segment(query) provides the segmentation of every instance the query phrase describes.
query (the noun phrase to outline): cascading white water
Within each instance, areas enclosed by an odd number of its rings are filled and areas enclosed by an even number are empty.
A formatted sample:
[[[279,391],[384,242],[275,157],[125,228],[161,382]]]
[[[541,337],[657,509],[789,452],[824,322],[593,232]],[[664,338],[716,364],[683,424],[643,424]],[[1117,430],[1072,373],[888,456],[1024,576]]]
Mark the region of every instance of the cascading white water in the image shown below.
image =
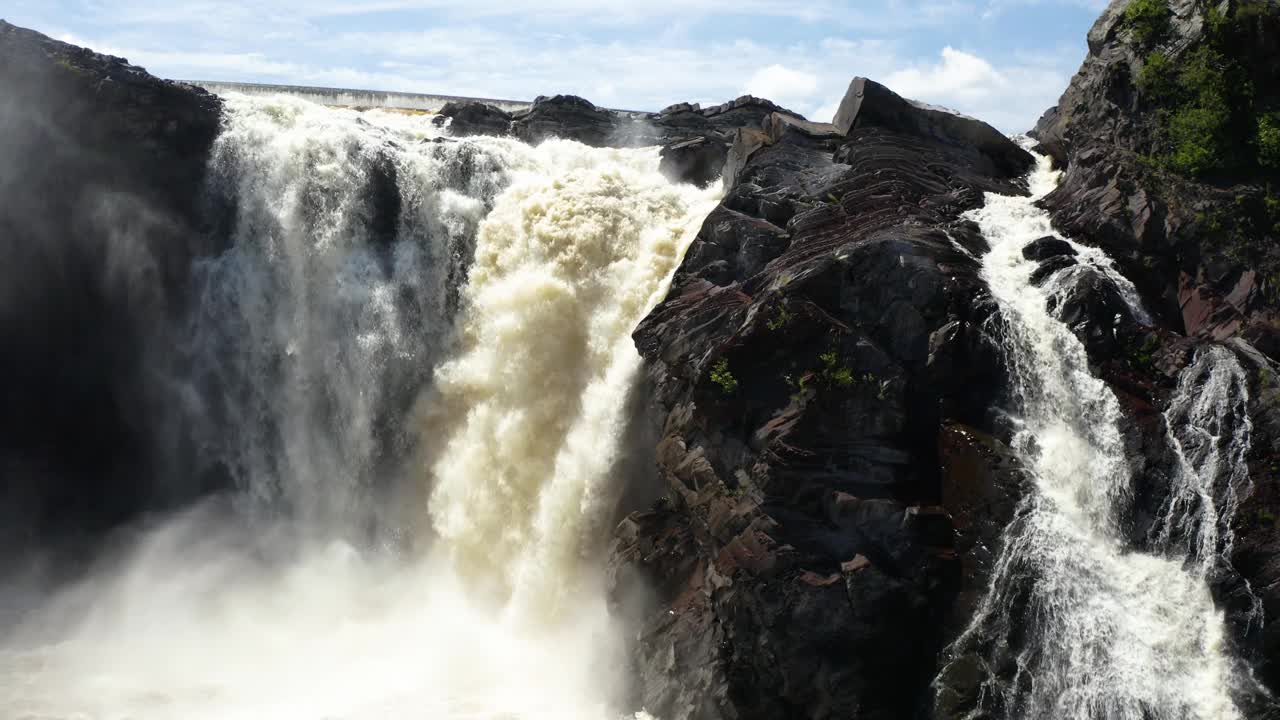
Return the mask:
[[[1048,310],[1055,283],[1039,288],[1030,281],[1037,264],[1021,254],[1026,243],[1054,233],[1048,214],[1034,203],[1058,183],[1047,158],[1042,157],[1030,178],[1031,197],[988,195],[984,207],[971,213],[992,247],[982,259],[982,273],[1000,307],[1015,407],[1016,426],[1012,444],[1035,480],[1005,536],[988,593],[971,625],[951,648],[952,657],[978,656],[988,676],[978,710],[984,717],[1119,720],[1227,720],[1241,716],[1231,697],[1238,678],[1225,646],[1223,614],[1215,608],[1202,568],[1186,564],[1184,554],[1152,554],[1127,547],[1119,524],[1132,487],[1120,431],[1120,407],[1107,385],[1091,374],[1084,345]],[[1234,398],[1188,409],[1175,405],[1170,411],[1181,432],[1214,434],[1237,409]],[[1220,483],[1217,466],[1205,455],[1187,462],[1186,492]],[[1099,251],[1073,244],[1083,262],[1110,276],[1133,306],[1137,296]],[[1203,514],[1204,520],[1169,528],[1170,538],[1223,522]],[[1233,371],[1225,366],[1216,377],[1226,386]],[[1206,370],[1202,367],[1186,379],[1187,391]],[[1213,513],[1209,506],[1197,506],[1193,513]],[[1239,453],[1237,439],[1225,451]],[[1181,518],[1182,507],[1169,510]]]
[[[461,355],[438,370],[437,407],[427,415],[427,424],[446,439],[430,470],[437,481],[429,506],[434,524],[464,567],[486,569],[485,576],[515,595],[515,607],[555,612],[579,593],[574,574],[589,539],[598,537],[616,499],[606,477],[623,438],[626,400],[641,364],[629,334],[665,291],[665,282],[689,241],[690,219],[710,212],[713,194],[677,190],[653,172],[652,155],[620,151],[599,151],[562,158],[553,184],[540,174],[518,178],[483,226],[464,302]]]
[[[231,249],[196,266],[200,292],[192,343],[198,397],[207,397],[216,420],[206,438],[209,452],[260,505],[274,509],[282,502],[306,525],[328,528],[363,524],[377,508],[370,496],[414,438],[403,418],[449,338],[451,298],[470,258],[476,229],[507,182],[512,150],[478,143],[431,143],[435,128],[422,121],[407,124],[401,116],[378,113],[361,116],[282,97],[269,103],[234,96],[227,100],[233,118],[215,144],[212,162],[213,191],[233,208]]]
[[[1248,492],[1249,480],[1247,459],[1253,427],[1248,415],[1248,379],[1234,354],[1218,345],[1199,349],[1193,362],[1182,371],[1164,416],[1168,440],[1176,461],[1170,480],[1169,495],[1149,537],[1153,546],[1171,554],[1188,558],[1207,578],[1219,562],[1228,563],[1232,548],[1231,522],[1241,497]]]
[[[440,140],[429,118],[325,109],[295,100],[232,98],[227,126],[215,150],[214,176],[235,209],[234,247],[200,268],[202,295],[193,329],[193,403],[229,434],[205,439],[242,489],[231,509],[215,501],[142,531],[122,554],[32,612],[0,645],[0,718],[186,720],[448,718],[542,718],[604,720],[621,716],[626,681],[620,629],[607,611],[593,555],[616,490],[609,481],[628,419],[625,410],[640,364],[628,334],[661,294],[718,191],[671,185],[659,174],[656,149],[612,151],[552,140],[535,148],[499,139]],[[369,194],[390,167],[396,180]]]

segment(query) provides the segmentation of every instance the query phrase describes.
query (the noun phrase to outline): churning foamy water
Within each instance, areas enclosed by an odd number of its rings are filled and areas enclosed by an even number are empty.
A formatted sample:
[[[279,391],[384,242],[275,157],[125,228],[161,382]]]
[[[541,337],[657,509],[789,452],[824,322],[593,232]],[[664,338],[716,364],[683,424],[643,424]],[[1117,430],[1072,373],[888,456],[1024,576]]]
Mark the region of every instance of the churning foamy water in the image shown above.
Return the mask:
[[[1224,349],[1206,349],[1184,376],[1167,416],[1181,463],[1167,517],[1157,531],[1161,540],[1146,552],[1127,546],[1120,524],[1131,495],[1131,478],[1120,429],[1120,407],[1109,386],[1091,374],[1084,345],[1048,309],[1064,278],[1054,276],[1043,288],[1030,283],[1037,264],[1021,255],[1025,244],[1054,232],[1048,214],[1034,204],[1059,181],[1043,156],[1030,178],[1031,197],[987,196],[985,206],[971,213],[992,247],[982,259],[982,273],[999,305],[1015,403],[1014,447],[1036,480],[1005,536],[989,592],[971,626],[951,649],[952,656],[979,662],[988,678],[973,717],[1103,720],[1229,720],[1241,717],[1232,695],[1242,682],[1226,646],[1223,614],[1213,605],[1203,556],[1218,556],[1216,529],[1229,524],[1233,501],[1213,502],[1210,498],[1234,496],[1248,440],[1240,389],[1239,367]],[[1115,282],[1136,318],[1145,318],[1134,291],[1100,251],[1073,244],[1086,271],[1100,271]]]
[[[629,334],[661,294],[718,191],[671,185],[659,173],[656,149],[600,150],[557,140],[534,147],[499,139],[452,140],[422,117],[326,109],[295,100],[230,98],[226,127],[214,150],[211,195],[228,219],[231,248],[197,267],[199,293],[190,326],[191,376],[177,381],[204,430],[199,442],[211,465],[239,491],[141,530],[77,585],[46,598],[7,633],[0,648],[0,718],[159,720],[462,718],[612,719],[629,714],[623,631],[607,611],[598,569],[620,488],[611,481],[629,420],[627,407],[640,364]]]

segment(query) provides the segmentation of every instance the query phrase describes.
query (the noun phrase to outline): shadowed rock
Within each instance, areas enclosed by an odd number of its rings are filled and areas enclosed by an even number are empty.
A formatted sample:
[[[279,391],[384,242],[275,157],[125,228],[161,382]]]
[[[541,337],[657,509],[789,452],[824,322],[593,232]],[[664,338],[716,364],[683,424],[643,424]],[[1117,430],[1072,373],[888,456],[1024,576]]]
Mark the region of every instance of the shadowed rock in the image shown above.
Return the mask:
[[[512,132],[516,137],[528,143],[535,144],[552,137],[574,140],[595,147],[606,146],[615,129],[615,115],[609,111],[599,108],[583,98],[570,95],[559,95],[549,98],[538,98],[531,108],[513,115]]]
[[[1031,260],[1042,261],[1058,256],[1076,256],[1077,253],[1070,243],[1059,238],[1048,236],[1036,240],[1025,246],[1022,251],[1024,257]]]
[[[512,114],[490,105],[474,101],[449,102],[439,111],[438,120],[448,119],[451,134],[456,137],[463,137],[477,135],[502,136],[509,134],[511,127]]]
[[[706,186],[720,179],[728,152],[728,146],[722,141],[701,136],[691,139],[677,142],[664,146],[661,152],[660,169],[664,175],[673,181],[691,183],[701,186]]]
[[[95,535],[146,510],[190,499],[204,484],[183,461],[188,452],[177,442],[174,415],[178,401],[156,378],[176,358],[169,330],[181,315],[192,258],[214,248],[200,220],[203,182],[209,149],[219,128],[221,102],[203,90],[157,79],[120,58],[97,54],[0,21],[0,254],[0,385],[0,541],[16,558],[25,542]]]

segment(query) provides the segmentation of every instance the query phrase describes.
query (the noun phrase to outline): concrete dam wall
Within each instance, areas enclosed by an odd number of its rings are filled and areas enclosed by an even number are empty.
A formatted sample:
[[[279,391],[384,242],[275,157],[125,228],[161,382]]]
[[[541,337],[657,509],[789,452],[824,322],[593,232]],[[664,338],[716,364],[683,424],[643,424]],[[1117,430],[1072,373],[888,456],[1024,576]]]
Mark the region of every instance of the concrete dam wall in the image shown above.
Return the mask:
[[[429,94],[394,92],[336,88],[193,80],[182,81],[202,88],[214,94],[240,93],[249,95],[266,96],[282,94],[302,98],[322,105],[354,107],[375,107],[432,111],[437,111],[450,101],[479,101],[511,113],[532,106],[532,101],[522,101]]]

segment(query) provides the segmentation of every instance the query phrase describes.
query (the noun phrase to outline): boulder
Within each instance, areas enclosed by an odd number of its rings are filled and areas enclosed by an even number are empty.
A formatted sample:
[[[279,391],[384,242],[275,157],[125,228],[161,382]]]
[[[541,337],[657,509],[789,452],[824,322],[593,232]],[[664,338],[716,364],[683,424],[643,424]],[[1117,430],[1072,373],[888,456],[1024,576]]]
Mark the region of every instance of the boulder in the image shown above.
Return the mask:
[[[995,128],[983,122],[941,107],[931,106],[905,99],[877,82],[857,76],[852,80],[835,116],[834,125],[843,135],[858,127],[877,126],[926,137],[938,142],[969,149],[992,164],[992,174],[1020,175],[1030,170],[1034,163],[1032,156]]]
[[[1052,276],[1059,271],[1076,265],[1077,261],[1075,257],[1068,255],[1057,255],[1049,258],[1040,263],[1038,267],[1033,272],[1030,278],[1031,283],[1037,286],[1041,286]]]
[[[512,133],[518,138],[533,145],[552,137],[573,140],[595,147],[602,147],[610,145],[618,125],[618,118],[614,113],[598,107],[581,97],[569,95],[558,95],[551,97],[539,97],[531,108],[512,114]]]
[[[1077,251],[1065,240],[1051,236],[1046,236],[1033,241],[1024,247],[1022,251],[1024,258],[1039,261],[1044,261],[1050,258],[1060,256],[1077,256]]]
[[[511,114],[490,105],[474,101],[450,101],[439,111],[438,120],[448,120],[448,127],[452,136],[461,137],[477,135],[502,136],[509,134],[512,120]]]
[[[1116,332],[1122,323],[1133,323],[1132,315],[1119,289],[1113,281],[1095,268],[1087,265],[1077,265],[1064,272],[1053,276],[1047,287],[1050,294],[1048,302],[1050,311],[1073,331],[1091,353],[1103,357],[1113,357],[1121,348],[1116,344]]]
[[[702,136],[669,144],[661,149],[660,171],[668,178],[675,182],[690,183],[705,187],[720,179],[729,151],[727,144],[722,141]]]

